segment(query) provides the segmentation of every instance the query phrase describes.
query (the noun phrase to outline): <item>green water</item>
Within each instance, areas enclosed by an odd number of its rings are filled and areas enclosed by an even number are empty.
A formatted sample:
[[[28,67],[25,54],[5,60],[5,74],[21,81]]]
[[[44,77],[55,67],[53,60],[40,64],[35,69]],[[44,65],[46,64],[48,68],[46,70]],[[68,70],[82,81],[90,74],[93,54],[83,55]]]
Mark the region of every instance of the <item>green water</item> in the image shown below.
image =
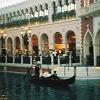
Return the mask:
[[[20,74],[6,73],[0,73],[0,95],[6,95],[8,99],[9,100],[100,100],[100,81],[99,79],[93,80],[76,80],[76,81],[71,87],[67,88],[66,87],[64,88],[59,88],[47,87],[35,86],[32,84],[25,83],[23,79],[24,75]]]

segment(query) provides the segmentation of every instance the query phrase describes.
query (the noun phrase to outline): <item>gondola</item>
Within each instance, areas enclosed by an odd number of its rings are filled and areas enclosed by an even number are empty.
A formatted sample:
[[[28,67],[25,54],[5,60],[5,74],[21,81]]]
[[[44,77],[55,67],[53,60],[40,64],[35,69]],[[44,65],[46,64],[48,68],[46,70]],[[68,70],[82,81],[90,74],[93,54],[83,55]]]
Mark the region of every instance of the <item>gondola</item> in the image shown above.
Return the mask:
[[[76,68],[74,68],[74,75],[72,77],[65,79],[64,79],[60,77],[53,78],[51,77],[37,77],[33,76],[30,74],[27,75],[28,79],[29,79],[31,84],[33,84],[41,86],[57,86],[61,87],[64,86],[68,86],[74,83],[75,82],[76,74]],[[27,80],[27,82],[28,82],[28,81]]]
[[[68,86],[74,83],[75,81],[75,75],[73,75],[73,76],[67,79],[65,79],[58,77],[54,79],[55,78],[48,77],[44,78],[46,77],[38,77],[40,78],[32,77],[31,80],[32,85],[33,84],[45,86]]]

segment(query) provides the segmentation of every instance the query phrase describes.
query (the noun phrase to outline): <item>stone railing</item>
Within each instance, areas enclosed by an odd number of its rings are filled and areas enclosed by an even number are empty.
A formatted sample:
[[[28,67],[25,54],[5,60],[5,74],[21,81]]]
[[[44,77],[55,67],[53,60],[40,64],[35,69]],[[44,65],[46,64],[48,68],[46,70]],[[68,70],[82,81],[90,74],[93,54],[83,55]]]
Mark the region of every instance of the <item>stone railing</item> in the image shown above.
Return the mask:
[[[80,9],[80,14],[79,15],[80,17],[84,16],[95,15],[95,14],[100,12],[100,2],[98,0],[98,2],[90,4],[89,6],[84,7]]]
[[[17,56],[0,56],[0,63],[5,63],[9,64],[7,63],[12,64],[33,64],[34,62],[33,63],[34,59],[36,62],[40,61],[42,65],[43,64],[46,65],[44,64],[48,65],[55,64],[55,65],[60,64],[68,64],[70,61],[71,59],[71,63],[80,63],[80,56],[71,57],[71,58],[70,60],[69,56],[37,56],[31,57],[33,56],[26,56],[21,55]]]

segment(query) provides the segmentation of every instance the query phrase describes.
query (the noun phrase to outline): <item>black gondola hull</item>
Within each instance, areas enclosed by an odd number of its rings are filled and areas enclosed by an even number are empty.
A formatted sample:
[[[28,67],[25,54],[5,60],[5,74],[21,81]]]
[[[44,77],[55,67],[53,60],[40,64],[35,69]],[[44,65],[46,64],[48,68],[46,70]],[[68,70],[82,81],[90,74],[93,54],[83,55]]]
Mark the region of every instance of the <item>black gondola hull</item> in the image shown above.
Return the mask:
[[[44,86],[42,85],[47,86],[58,86],[62,87],[63,86],[67,86],[73,84],[75,81],[75,76],[74,74],[71,78],[65,79],[59,79],[61,78],[56,79],[48,78],[50,77],[46,78],[42,77],[38,78],[32,77],[31,79],[31,83],[36,85],[40,85]]]

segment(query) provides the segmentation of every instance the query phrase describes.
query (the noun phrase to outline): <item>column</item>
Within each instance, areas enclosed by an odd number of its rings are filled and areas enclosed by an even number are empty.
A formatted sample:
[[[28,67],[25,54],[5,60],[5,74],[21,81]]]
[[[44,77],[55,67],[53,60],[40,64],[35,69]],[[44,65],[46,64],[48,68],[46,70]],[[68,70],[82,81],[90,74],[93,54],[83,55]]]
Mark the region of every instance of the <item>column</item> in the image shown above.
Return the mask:
[[[94,66],[96,66],[96,56],[97,58],[96,50],[97,46],[95,44],[93,45],[94,49],[93,47],[94,51]]]
[[[32,41],[30,35],[29,38],[29,50],[30,60],[30,64],[32,64]]]
[[[60,56],[58,54],[58,65],[60,68]]]
[[[29,52],[32,56],[32,41],[30,36],[29,39]]]
[[[41,45],[41,41],[40,37],[38,37],[38,41],[39,45],[38,43],[39,47],[39,53],[40,57],[41,69],[42,67],[42,50]]]
[[[50,50],[54,50],[54,40],[53,35],[54,35],[52,31],[50,29],[49,34],[49,48]]]
[[[5,47],[7,53],[7,40],[5,36]],[[5,63],[7,63],[7,55],[6,53],[5,59]],[[4,66],[4,71],[7,71],[7,66]]]
[[[40,40],[42,39],[38,38],[38,41],[39,45],[38,43],[39,48],[38,46],[39,50],[39,55],[43,55],[42,54],[41,42]]]
[[[1,54],[2,47],[1,44],[1,35],[0,38],[0,49],[1,47],[0,52],[0,56]]]
[[[23,36],[22,35],[21,42],[21,49],[22,53],[21,58],[21,64],[23,64],[23,60],[24,48],[23,40]]]
[[[65,40],[65,35],[62,31],[62,47],[66,50],[65,47],[66,49]],[[66,55],[66,51],[65,52]],[[63,29],[63,31],[64,31],[64,30]]]
[[[54,64],[53,54],[50,55],[51,59],[51,65],[53,68]]]
[[[5,36],[5,44],[6,54],[7,52],[7,40]],[[5,63],[7,63],[7,53],[5,57],[6,57],[6,59]]]
[[[14,38],[13,39],[13,63],[15,63],[15,56],[16,50]]]
[[[72,55],[70,53],[69,58],[69,67],[72,67],[72,59],[71,61]]]

